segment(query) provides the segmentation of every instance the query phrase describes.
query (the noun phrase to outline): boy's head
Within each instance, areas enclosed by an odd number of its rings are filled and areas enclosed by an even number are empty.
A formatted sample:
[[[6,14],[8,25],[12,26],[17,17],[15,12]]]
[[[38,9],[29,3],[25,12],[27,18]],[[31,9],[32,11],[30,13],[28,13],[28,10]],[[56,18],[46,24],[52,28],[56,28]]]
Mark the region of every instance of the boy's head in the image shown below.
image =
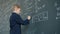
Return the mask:
[[[20,10],[21,10],[19,5],[15,4],[13,7],[13,11],[19,12],[20,14]]]

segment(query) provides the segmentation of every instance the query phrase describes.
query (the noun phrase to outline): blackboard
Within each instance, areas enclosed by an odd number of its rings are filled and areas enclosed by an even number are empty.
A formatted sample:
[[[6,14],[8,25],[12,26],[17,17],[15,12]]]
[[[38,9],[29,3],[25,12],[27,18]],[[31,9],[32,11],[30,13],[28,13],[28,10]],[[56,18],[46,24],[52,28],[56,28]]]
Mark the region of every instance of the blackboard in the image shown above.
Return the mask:
[[[21,27],[22,34],[60,34],[60,0],[15,0],[17,1],[13,0],[5,0],[7,1],[0,0],[0,34],[9,34],[10,28],[9,18],[11,14],[12,11],[11,8],[13,4],[19,4],[21,8],[21,16],[23,20],[27,19],[27,16],[31,15],[30,16],[32,17],[30,21],[30,24],[28,25],[21,25],[22,29]]]

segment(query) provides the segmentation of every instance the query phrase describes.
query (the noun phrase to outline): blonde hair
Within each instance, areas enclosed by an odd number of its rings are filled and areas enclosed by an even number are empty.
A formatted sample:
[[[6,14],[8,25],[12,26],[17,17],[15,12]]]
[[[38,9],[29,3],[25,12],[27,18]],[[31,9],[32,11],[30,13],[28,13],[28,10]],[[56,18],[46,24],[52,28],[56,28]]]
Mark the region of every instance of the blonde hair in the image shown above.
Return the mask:
[[[15,7],[19,8],[21,7],[17,4],[14,4],[13,7],[17,6]]]
[[[20,5],[16,4],[15,3],[12,7],[13,11],[15,7],[20,8]]]

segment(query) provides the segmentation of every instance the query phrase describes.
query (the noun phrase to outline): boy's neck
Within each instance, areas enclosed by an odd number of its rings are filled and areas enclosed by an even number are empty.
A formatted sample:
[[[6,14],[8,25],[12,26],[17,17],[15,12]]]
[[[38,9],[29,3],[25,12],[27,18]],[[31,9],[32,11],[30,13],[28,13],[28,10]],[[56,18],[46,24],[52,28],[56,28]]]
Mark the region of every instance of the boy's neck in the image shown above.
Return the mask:
[[[14,13],[19,14],[17,11],[13,11]]]

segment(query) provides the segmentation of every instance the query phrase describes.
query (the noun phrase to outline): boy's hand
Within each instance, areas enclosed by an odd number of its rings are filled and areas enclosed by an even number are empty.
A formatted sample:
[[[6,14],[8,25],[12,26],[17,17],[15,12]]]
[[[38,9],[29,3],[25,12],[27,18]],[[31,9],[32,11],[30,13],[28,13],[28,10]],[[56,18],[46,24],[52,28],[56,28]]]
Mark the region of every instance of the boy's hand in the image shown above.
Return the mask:
[[[31,16],[28,16],[28,20],[32,19],[31,18]]]

